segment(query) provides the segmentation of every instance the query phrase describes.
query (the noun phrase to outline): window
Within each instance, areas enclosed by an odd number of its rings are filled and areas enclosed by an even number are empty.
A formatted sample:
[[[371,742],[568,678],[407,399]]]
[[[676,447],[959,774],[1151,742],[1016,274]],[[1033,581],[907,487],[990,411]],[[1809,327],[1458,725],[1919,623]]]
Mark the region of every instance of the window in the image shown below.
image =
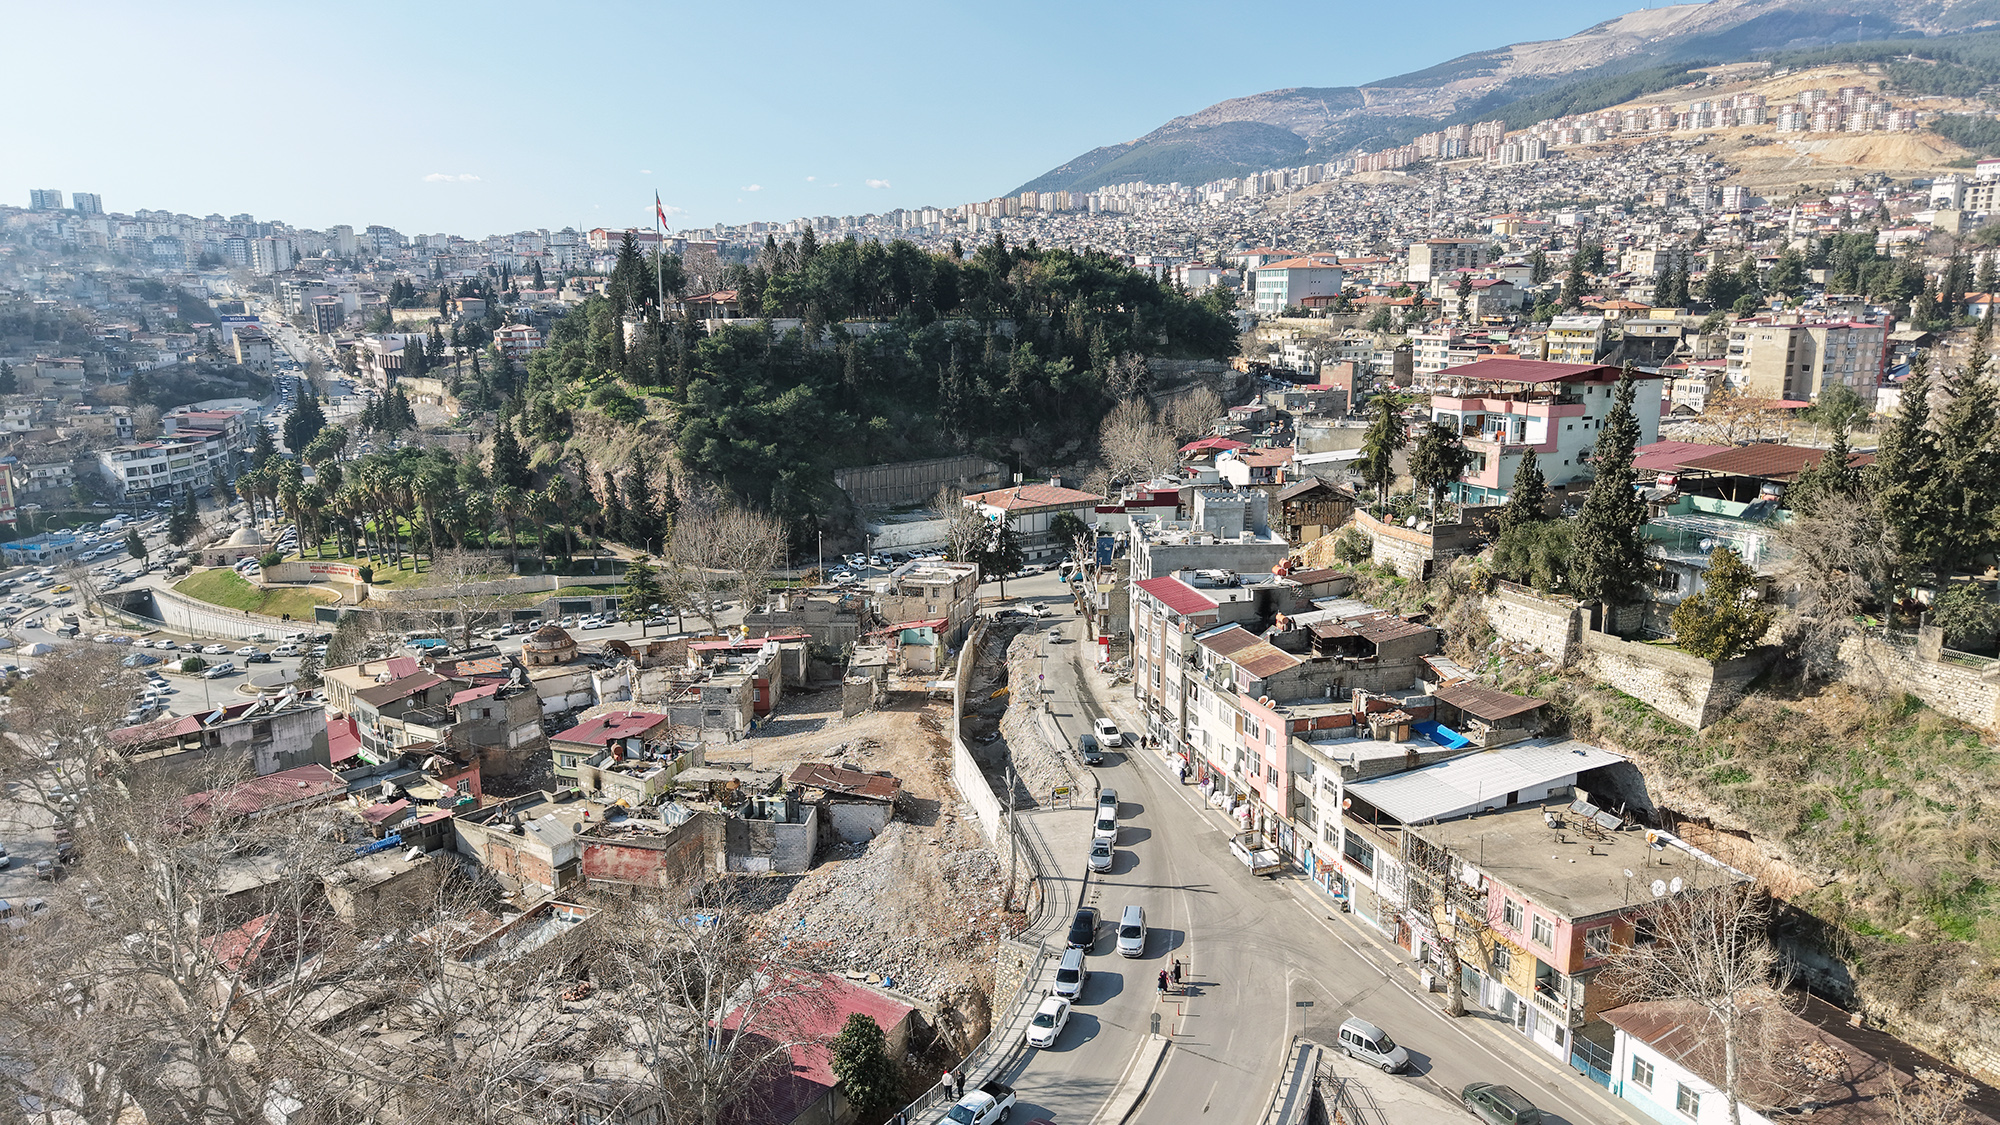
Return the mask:
[[[1552,924],[1548,918],[1537,914],[1532,917],[1531,932],[1532,941],[1545,948],[1552,948],[1553,940],[1553,929]]]
[[[1586,956],[1593,958],[1609,956],[1611,941],[1611,928],[1608,924],[1587,929],[1584,940]]]
[[[1700,1110],[1700,1094],[1683,1083],[1677,1083],[1676,1109],[1681,1113],[1691,1118],[1698,1118]]]
[[[1364,872],[1372,874],[1374,870],[1375,850],[1373,846],[1353,832],[1344,832],[1343,837],[1343,855]]]
[[[1635,1056],[1632,1060],[1631,1073],[1632,1082],[1642,1088],[1651,1091],[1654,1079],[1654,1066],[1650,1061]]]
[[[1511,953],[1506,947],[1496,945],[1493,951],[1492,962],[1495,978],[1505,978],[1511,970]]]
[[[1511,899],[1506,899],[1503,904],[1503,921],[1506,926],[1516,931],[1521,928],[1523,911],[1520,903]]]

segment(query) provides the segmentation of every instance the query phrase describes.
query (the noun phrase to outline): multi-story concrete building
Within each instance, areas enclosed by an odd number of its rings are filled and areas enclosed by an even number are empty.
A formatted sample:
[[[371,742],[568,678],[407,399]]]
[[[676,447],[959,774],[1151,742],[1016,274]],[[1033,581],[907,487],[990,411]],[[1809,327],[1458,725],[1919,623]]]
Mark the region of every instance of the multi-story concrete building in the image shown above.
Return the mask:
[[[1290,552],[1290,544],[1269,525],[1269,493],[1260,489],[1196,488],[1193,494],[1191,519],[1176,519],[1171,511],[1158,515],[1130,515],[1131,576],[1135,581],[1156,578],[1182,571],[1211,570],[1264,575]]]
[[[1603,352],[1606,336],[1606,322],[1603,316],[1579,315],[1566,315],[1552,318],[1546,337],[1546,358],[1548,362],[1575,364],[1594,364]]]
[[[72,196],[72,209],[82,215],[103,215],[103,210],[101,195],[97,193],[75,192]]]
[[[1569,364],[1509,358],[1489,358],[1446,371],[1447,387],[1431,397],[1431,419],[1457,427],[1473,460],[1451,491],[1453,499],[1465,504],[1491,504],[1505,501],[1522,454],[1532,447],[1552,495],[1559,498],[1593,478],[1586,460],[1614,403],[1620,367],[1594,364]],[[1660,377],[1641,372],[1636,374],[1634,407],[1640,431],[1637,445],[1657,441],[1662,404]]]
[[[506,358],[518,363],[525,363],[535,352],[544,346],[542,333],[530,324],[508,324],[494,332],[494,344]]]
[[[115,499],[122,502],[178,496],[189,491],[202,492],[209,489],[213,473],[211,445],[214,435],[199,430],[161,437],[157,441],[120,445],[95,453],[99,473]]]
[[[238,326],[232,332],[236,362],[254,371],[267,374],[274,365],[277,355],[277,350],[273,342],[260,326],[248,324]]]
[[[1302,306],[1308,297],[1335,297],[1341,292],[1344,270],[1330,262],[1308,258],[1293,258],[1265,265],[1253,271],[1255,311],[1263,315],[1278,315],[1288,308]]]
[[[1490,243],[1479,239],[1458,239],[1440,238],[1414,243],[1409,247],[1406,280],[1413,284],[1428,284],[1436,277],[1456,269],[1482,267],[1488,262],[1492,247]]]
[[[1784,324],[1763,320],[1746,320],[1730,328],[1724,380],[1753,399],[1813,401],[1830,385],[1847,385],[1873,410],[1886,364],[1885,326],[1852,320],[1813,324]]]
[[[56,189],[30,189],[30,211],[58,211],[63,209],[63,191]]]

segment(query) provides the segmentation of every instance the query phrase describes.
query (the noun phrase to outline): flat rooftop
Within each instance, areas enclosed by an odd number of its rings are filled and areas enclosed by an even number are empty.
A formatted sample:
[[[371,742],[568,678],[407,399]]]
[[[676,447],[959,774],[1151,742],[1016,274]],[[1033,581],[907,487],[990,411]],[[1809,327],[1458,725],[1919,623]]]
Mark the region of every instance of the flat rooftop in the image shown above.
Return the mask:
[[[1698,871],[1706,878],[1722,868],[1675,841],[1659,848],[1649,847],[1645,829],[1583,831],[1584,817],[1571,811],[1570,796],[1539,803],[1521,805],[1417,829],[1425,838],[1453,849],[1468,862],[1541,905],[1575,919],[1598,916],[1654,899],[1653,884],[1657,881],[1670,890],[1675,879],[1691,880]],[[1551,829],[1543,814],[1553,813],[1558,827]]]

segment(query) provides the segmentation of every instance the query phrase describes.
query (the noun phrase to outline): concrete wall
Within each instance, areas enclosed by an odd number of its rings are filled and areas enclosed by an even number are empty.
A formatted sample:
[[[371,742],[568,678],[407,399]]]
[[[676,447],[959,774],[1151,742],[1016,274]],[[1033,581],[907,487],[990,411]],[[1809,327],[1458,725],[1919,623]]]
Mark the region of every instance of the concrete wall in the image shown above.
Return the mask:
[[[1372,546],[1371,561],[1378,565],[1389,566],[1405,578],[1420,579],[1427,577],[1431,564],[1474,552],[1478,545],[1477,536],[1471,526],[1461,524],[1438,526],[1426,532],[1385,523],[1356,508],[1353,524],[1370,538]]]
[[[793,874],[805,872],[810,866],[816,849],[818,828],[817,808],[806,805],[797,823],[780,822],[768,819],[729,818],[724,826],[725,844],[725,869],[734,872]]]
[[[943,486],[949,484],[971,491],[1003,485],[1006,466],[983,457],[964,456],[866,466],[834,471],[834,480],[856,506],[883,506],[927,501]]]
[[[1844,682],[1873,691],[1907,692],[1934,709],[1970,725],[1986,729],[2000,725],[2000,662],[1989,662],[1982,667],[1945,661],[1940,644],[1905,645],[1887,640],[1878,632],[1847,637],[1838,650],[1839,676]]]
[[[828,800],[825,805],[828,826],[834,836],[844,841],[864,842],[872,839],[883,830],[892,818],[893,808],[888,803],[847,800]]]
[[[1622,640],[1604,633],[1584,631],[1579,644],[1580,672],[1643,701],[1671,719],[1697,730],[1716,720],[1741,698],[1743,687],[1766,668],[1777,651],[1769,647],[1729,661],[1711,663],[1672,647]]]
[[[150,590],[153,613],[134,607],[135,598],[125,601],[126,611],[142,619],[148,619],[167,629],[192,636],[245,639],[261,634],[274,640],[286,631],[300,628],[302,623],[298,618],[289,623],[280,619],[242,613],[206,603],[167,591]]]
[[[1585,617],[1582,608],[1566,599],[1541,596],[1529,588],[1502,581],[1481,601],[1489,624],[1501,639],[1530,646],[1555,658],[1558,663],[1564,662],[1583,632]]]
[[[1003,816],[1000,800],[991,788],[965,742],[962,722],[968,689],[979,646],[984,641],[985,625],[982,621],[975,624],[960,652],[954,692],[954,713],[951,750],[951,772],[953,784],[972,808],[979,827],[990,843],[997,842],[1004,831]]]
[[[564,585],[608,584],[617,580],[600,576],[589,576],[572,578],[547,575],[513,577],[465,584],[448,588],[449,595],[454,598],[461,596],[492,596],[553,591]],[[397,606],[436,600],[448,592],[443,588],[386,589],[371,587],[368,601],[386,606]]]

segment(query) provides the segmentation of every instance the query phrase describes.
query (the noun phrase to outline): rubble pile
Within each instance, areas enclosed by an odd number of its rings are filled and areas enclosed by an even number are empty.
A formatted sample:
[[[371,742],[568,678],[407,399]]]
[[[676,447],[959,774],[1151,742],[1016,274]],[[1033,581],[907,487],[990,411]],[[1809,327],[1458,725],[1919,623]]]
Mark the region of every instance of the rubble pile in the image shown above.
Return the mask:
[[[1038,674],[1043,670],[1039,652],[1040,635],[1025,632],[1014,638],[1007,650],[1008,682],[1016,688],[1011,704],[1001,719],[1000,732],[1018,780],[1018,787],[1037,802],[1048,802],[1052,788],[1071,785],[1075,777],[1067,761],[1074,749],[1066,744],[1052,745],[1047,732],[1049,725],[1041,714]]]
[[[981,977],[997,938],[1018,931],[1024,919],[1001,910],[1004,880],[998,855],[959,834],[940,842],[921,826],[894,820],[873,842],[835,847],[763,918],[767,933],[790,951],[817,960],[824,968],[860,973],[912,995],[937,1002],[984,981]]]

